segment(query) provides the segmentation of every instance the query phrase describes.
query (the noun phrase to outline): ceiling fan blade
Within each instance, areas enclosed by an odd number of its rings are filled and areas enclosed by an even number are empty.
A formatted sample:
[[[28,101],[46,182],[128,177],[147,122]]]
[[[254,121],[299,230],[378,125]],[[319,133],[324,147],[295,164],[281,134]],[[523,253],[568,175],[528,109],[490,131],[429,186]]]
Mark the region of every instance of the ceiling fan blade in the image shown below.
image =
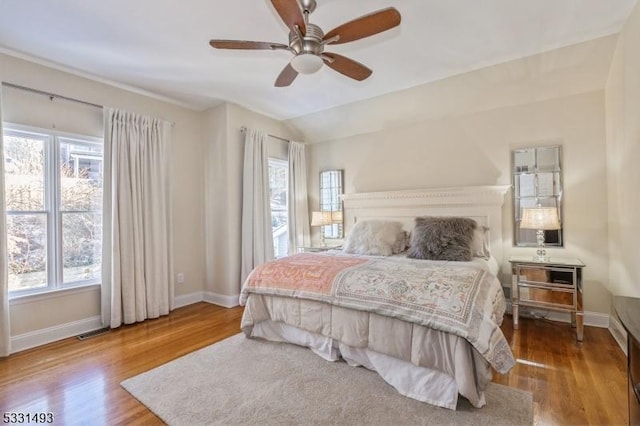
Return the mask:
[[[372,74],[372,70],[360,63],[356,61],[338,54],[325,52],[322,56],[328,66],[340,73],[346,76],[359,81],[365,80],[367,78]]]
[[[285,87],[291,85],[292,83],[298,75],[298,72],[290,65],[292,64],[287,64],[287,65],[280,74],[277,79],[275,83],[275,87]]]
[[[210,40],[209,44],[213,47],[219,49],[239,49],[266,50],[289,49],[289,46],[282,44],[278,43],[262,42],[248,41],[234,40]]]
[[[354,20],[348,22],[332,30],[325,35],[323,40],[328,40],[339,35],[339,39],[327,44],[340,44],[353,41],[386,31],[399,25],[401,21],[401,16],[397,9],[392,7],[380,10],[360,17]]]
[[[298,26],[302,35],[306,35],[306,29],[305,20],[301,10],[299,0],[271,0],[273,6],[281,18],[290,30],[295,32],[295,27]]]

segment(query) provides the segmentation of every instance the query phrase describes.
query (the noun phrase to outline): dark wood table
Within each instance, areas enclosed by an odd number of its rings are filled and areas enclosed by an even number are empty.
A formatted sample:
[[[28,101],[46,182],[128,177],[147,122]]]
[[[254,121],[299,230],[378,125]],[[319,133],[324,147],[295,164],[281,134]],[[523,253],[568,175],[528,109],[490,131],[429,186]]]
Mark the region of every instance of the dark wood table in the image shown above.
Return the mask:
[[[628,391],[629,413],[629,424],[634,425],[640,425],[640,298],[617,296],[614,299],[614,306],[621,322],[628,334],[627,342],[628,372],[629,389]]]

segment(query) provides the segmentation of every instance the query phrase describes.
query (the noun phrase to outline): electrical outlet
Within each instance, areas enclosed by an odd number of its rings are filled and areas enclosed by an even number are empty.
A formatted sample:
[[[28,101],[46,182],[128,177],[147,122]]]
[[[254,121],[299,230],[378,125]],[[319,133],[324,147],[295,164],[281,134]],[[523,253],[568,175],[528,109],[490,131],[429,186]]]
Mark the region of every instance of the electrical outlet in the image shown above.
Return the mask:
[[[177,276],[177,283],[179,284],[183,284],[185,279],[183,273],[178,273]]]

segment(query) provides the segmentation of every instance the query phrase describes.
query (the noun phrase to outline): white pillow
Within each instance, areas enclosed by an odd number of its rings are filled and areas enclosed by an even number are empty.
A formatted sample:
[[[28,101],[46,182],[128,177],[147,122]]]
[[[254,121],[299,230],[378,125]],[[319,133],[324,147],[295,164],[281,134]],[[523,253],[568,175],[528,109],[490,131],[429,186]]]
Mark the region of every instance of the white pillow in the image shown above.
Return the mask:
[[[474,231],[473,239],[471,244],[472,256],[486,259],[490,259],[489,242],[489,228],[485,226],[478,225]]]
[[[405,250],[407,245],[407,233],[402,228],[402,224],[399,222],[376,220],[358,221],[347,238],[343,248],[343,252],[357,254],[389,256]]]

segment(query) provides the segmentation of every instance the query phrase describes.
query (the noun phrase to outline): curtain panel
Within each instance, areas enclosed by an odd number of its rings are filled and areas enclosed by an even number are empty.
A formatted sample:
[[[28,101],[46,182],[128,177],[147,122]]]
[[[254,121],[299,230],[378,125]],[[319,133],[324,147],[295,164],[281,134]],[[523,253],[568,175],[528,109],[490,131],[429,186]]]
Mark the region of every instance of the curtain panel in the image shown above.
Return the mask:
[[[305,144],[298,142],[290,141],[288,149],[289,167],[289,201],[288,205],[289,243],[289,254],[297,253],[297,247],[304,247],[310,245],[310,232],[308,206]]]
[[[241,244],[241,285],[246,279],[255,266],[273,258],[273,238],[272,231],[269,186],[267,140],[267,134],[247,128],[245,135],[243,175],[243,190]]]
[[[173,307],[174,298],[171,205],[169,171],[171,125],[168,121],[105,107],[104,186],[102,317],[104,325],[113,328],[168,314]]]
[[[11,351],[10,320],[8,285],[7,244],[6,209],[4,176],[4,167],[5,163],[4,154],[4,148],[2,122],[2,90],[0,85],[0,232],[2,236],[0,239],[0,357],[5,357],[9,355]]]

